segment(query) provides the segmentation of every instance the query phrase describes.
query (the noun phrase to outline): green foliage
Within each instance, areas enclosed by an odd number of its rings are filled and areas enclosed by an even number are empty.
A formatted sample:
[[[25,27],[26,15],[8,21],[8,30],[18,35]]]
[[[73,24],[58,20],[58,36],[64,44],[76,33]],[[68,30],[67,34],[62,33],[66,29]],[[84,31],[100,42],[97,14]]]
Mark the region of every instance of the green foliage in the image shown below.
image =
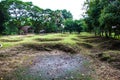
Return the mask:
[[[75,31],[79,33],[82,31],[82,24],[80,20],[76,20],[74,21],[71,19],[67,19],[65,22],[65,30],[70,32],[71,33]]]
[[[57,26],[53,23],[47,22],[45,27],[45,31],[48,33],[55,32],[57,32]]]
[[[4,31],[4,27],[3,26],[5,18],[4,17],[4,13],[3,15],[2,10],[0,10],[0,31],[1,29],[0,34]],[[1,8],[0,7],[0,9],[1,9]]]
[[[68,19],[71,18],[72,19],[73,18],[72,14],[68,11],[64,9],[64,10],[61,11],[64,18],[64,19]]]
[[[70,32],[71,34],[74,30],[73,21],[72,19],[67,19],[65,22],[65,30]]]
[[[73,26],[74,24],[75,30],[75,31],[79,33],[83,30],[82,25],[82,21],[80,20],[75,20]]]
[[[55,10],[55,11],[48,9],[44,9],[46,10],[39,8],[39,7],[32,4],[32,2],[24,2],[20,0],[2,0],[0,3],[0,17],[1,15],[0,22],[0,34],[8,34],[6,35],[13,34],[17,34],[21,33],[21,28],[24,26],[31,26],[34,30],[35,33],[39,33],[41,29],[42,30],[46,30],[44,31],[48,33],[51,32],[62,32],[63,28],[61,25],[62,23],[63,25],[64,20],[71,18],[72,20],[72,14],[68,11],[64,9],[65,10]]]
[[[119,21],[120,19],[120,10],[119,12],[120,8],[120,1],[118,0],[86,0],[87,8],[88,6],[86,13],[87,13],[87,17],[84,19],[88,27],[89,31],[94,31],[96,35],[101,35],[102,37],[105,32],[106,37],[111,37],[113,31],[116,35],[116,30],[119,30],[120,26],[119,27],[120,23]],[[113,28],[112,30],[112,26],[117,26],[115,30]]]

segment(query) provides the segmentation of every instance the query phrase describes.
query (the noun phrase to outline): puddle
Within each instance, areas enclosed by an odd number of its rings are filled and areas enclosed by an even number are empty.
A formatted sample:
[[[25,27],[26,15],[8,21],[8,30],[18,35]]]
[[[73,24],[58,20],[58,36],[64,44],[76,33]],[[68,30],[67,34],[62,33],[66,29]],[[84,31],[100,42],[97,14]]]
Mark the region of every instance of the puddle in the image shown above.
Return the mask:
[[[62,52],[64,53],[58,54],[53,54],[38,56],[36,58],[33,62],[34,62],[34,64],[30,66],[28,70],[29,70],[29,74],[34,76],[39,77],[43,80],[57,80],[55,79],[59,80],[58,79],[62,80],[66,79],[65,80],[70,78],[74,80],[74,78],[76,79],[79,77],[76,75],[88,75],[90,74],[90,70],[86,64],[90,64],[86,62],[88,62],[88,61],[80,55],[78,54],[69,54]]]

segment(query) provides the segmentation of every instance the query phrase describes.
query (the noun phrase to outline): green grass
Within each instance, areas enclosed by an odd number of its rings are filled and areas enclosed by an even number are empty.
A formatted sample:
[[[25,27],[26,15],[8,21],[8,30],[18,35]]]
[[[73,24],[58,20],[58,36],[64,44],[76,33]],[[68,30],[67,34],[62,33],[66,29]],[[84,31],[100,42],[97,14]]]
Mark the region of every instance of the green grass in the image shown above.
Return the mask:
[[[40,38],[49,39],[58,38],[62,38],[62,40],[60,41],[54,42],[56,43],[60,43],[67,44],[75,45],[76,43],[77,42],[71,39],[73,38],[77,38],[77,35],[79,34],[62,34],[58,33],[56,34],[50,34],[36,35],[20,35],[16,36],[18,35],[12,36],[2,36],[1,35],[0,40],[4,40],[2,39],[7,40],[16,40],[23,39],[20,41],[11,41],[13,42],[5,41],[0,41],[0,45],[1,44],[4,46],[1,48],[5,49],[3,48],[7,48],[20,45],[20,44],[31,43],[55,43],[53,42],[49,41],[45,42],[35,40],[35,39]]]

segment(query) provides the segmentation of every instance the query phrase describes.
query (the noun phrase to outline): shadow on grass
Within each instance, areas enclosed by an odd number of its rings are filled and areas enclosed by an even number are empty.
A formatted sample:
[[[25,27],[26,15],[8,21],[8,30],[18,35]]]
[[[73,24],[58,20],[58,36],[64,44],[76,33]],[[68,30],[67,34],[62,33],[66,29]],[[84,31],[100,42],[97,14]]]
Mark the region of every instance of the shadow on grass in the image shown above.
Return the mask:
[[[1,42],[16,42],[23,41],[23,39],[0,39]]]
[[[120,40],[115,39],[111,38],[99,37],[86,37],[88,38],[84,38],[84,42],[89,43],[93,43],[98,45],[95,47],[98,47],[105,50],[120,50]]]
[[[36,38],[38,39],[34,39],[41,42],[52,41],[59,41],[64,39],[61,38],[49,38],[51,39],[47,38]]]
[[[94,47],[90,44],[88,43],[79,43],[78,41],[77,45],[81,46],[88,49],[92,49]]]
[[[118,51],[105,51],[107,52],[103,52],[96,55],[96,57],[100,59],[101,61],[105,61],[109,63],[115,68],[120,69],[120,52]]]
[[[73,47],[69,45],[61,44],[60,43],[58,44],[54,43],[56,44],[45,43],[39,44],[34,43],[36,44],[23,44],[24,47],[32,48],[33,49],[41,51],[50,51],[54,49],[62,50],[63,51],[72,53],[76,53],[77,52]]]

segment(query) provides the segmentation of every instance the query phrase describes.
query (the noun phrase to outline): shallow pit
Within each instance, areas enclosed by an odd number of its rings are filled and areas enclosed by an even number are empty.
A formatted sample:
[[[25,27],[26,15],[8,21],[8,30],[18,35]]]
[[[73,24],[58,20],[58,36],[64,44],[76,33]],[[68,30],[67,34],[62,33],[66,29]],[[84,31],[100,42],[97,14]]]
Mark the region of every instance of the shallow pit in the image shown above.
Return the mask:
[[[48,55],[40,56],[36,57],[36,58],[33,63],[34,63],[33,65],[28,68],[30,69],[28,69],[30,74],[34,76],[39,76],[41,79],[48,80],[60,79],[63,80],[66,78],[67,80],[67,78],[70,79],[75,79],[80,78],[80,74],[83,75],[87,76],[87,74],[88,76],[90,71],[88,67],[89,66],[85,66],[85,63],[88,61],[80,55],[78,54],[73,54],[75,55],[68,54],[64,52],[58,50],[56,51],[54,53],[54,50],[52,54],[55,53],[57,54],[52,55]],[[79,74],[79,77],[75,76]]]
[[[13,53],[13,51],[15,55],[7,56],[6,56],[7,58],[10,57],[10,60],[17,58],[21,58],[25,56],[27,57],[27,56],[31,57],[28,59],[28,57],[26,61],[26,59],[20,59],[23,63],[14,70],[12,70],[9,74],[5,74],[4,80],[12,80],[10,79],[17,80],[88,80],[85,78],[90,78],[92,72],[91,73],[90,63],[88,59],[77,53],[73,54],[70,53],[72,52],[65,51],[61,49],[57,48],[53,48],[61,45],[55,44],[57,45],[51,46],[50,44],[48,48],[52,48],[52,50],[48,50],[35,49],[35,47],[33,44],[34,47],[22,46],[7,50],[5,51]],[[13,67],[14,68],[15,63],[10,63],[11,65],[14,64]],[[46,47],[45,44],[43,48]],[[71,48],[65,47],[69,49]],[[4,61],[6,61],[5,59],[4,57]],[[5,65],[8,67],[10,66]],[[62,48],[63,46],[63,45],[61,46]],[[48,44],[46,44],[47,45],[48,47]],[[90,80],[92,79],[88,79]],[[39,46],[40,48],[40,45]]]
[[[17,76],[16,80],[24,79],[27,80],[27,79],[34,80],[87,80],[87,79],[91,80],[91,79],[90,75],[91,77],[92,72],[90,68],[90,64],[88,60],[88,59],[85,58],[79,54],[73,54],[67,53],[63,51],[59,50],[54,50],[50,51],[44,51],[38,52],[36,53],[40,55],[38,55],[32,59],[29,63],[30,63],[27,67],[23,68],[20,69],[15,72],[13,77],[16,76]]]
[[[35,44],[23,44],[24,47],[30,48],[40,51],[50,51],[54,49],[62,50],[63,51],[73,53],[73,54],[78,52],[76,47],[75,49],[74,47],[70,45],[60,44],[61,43],[57,44],[56,43],[52,44],[48,43],[39,44],[33,43]]]

